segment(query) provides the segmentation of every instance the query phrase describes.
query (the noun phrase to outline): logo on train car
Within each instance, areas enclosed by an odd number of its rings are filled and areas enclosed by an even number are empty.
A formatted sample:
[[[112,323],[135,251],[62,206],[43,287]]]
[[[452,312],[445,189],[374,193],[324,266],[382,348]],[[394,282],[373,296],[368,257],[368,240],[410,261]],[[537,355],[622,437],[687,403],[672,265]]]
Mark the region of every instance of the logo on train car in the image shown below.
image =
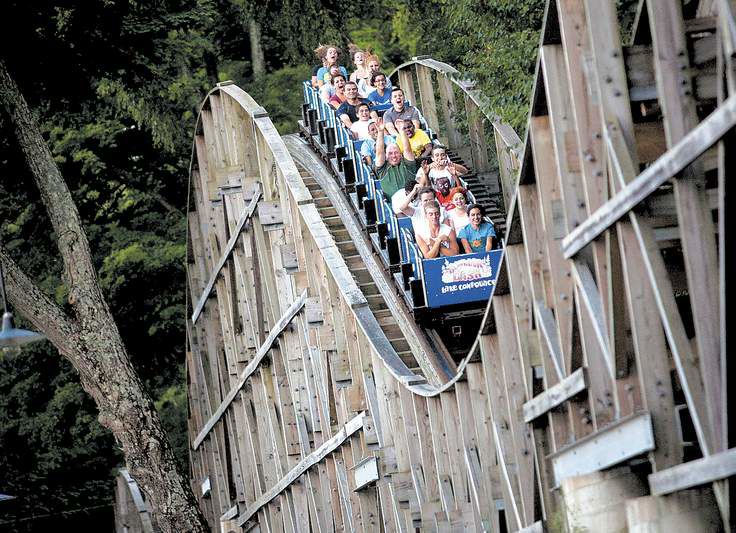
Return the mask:
[[[501,258],[503,254],[502,250],[495,250],[487,253],[479,253],[450,257],[443,257],[423,261],[424,278],[427,294],[427,306],[432,307],[438,307],[469,302],[487,300],[490,296],[498,275]]]

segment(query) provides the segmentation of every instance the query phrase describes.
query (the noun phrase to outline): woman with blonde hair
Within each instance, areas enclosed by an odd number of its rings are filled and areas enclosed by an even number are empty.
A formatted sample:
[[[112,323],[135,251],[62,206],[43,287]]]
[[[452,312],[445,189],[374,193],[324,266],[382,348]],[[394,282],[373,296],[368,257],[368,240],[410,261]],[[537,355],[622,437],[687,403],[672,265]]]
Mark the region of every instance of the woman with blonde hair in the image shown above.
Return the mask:
[[[381,70],[381,65],[379,57],[374,54],[370,54],[364,59],[369,75],[367,78],[358,83],[359,92],[366,96],[376,89],[372,84],[371,76]],[[384,89],[390,93],[392,89],[391,81],[386,75],[386,85]]]
[[[349,81],[353,81],[360,86],[361,79],[365,84],[365,80],[371,76],[366,66],[365,57],[369,54],[365,51],[360,49],[354,44],[350,44],[349,49],[353,63],[356,68],[350,75]],[[365,96],[361,92],[361,96]]]
[[[314,51],[318,58],[323,61],[323,66],[317,72],[317,83],[318,87],[322,87],[327,80],[327,77],[330,76],[330,69],[333,65],[338,65],[341,74],[347,79],[348,76],[346,68],[337,64],[341,53],[339,48],[333,45],[319,45]]]

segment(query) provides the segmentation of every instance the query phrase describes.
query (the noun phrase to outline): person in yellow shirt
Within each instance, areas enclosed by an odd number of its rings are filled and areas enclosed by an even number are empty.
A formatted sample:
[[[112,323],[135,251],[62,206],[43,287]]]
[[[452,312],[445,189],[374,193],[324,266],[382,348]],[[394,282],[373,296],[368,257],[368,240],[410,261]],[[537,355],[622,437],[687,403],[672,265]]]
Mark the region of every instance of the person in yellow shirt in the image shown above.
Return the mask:
[[[408,138],[411,149],[414,154],[416,159],[429,156],[432,151],[432,143],[427,133],[420,129],[415,128],[415,126],[411,120],[401,122],[403,130]],[[400,137],[398,140],[399,148],[403,151],[402,141]]]

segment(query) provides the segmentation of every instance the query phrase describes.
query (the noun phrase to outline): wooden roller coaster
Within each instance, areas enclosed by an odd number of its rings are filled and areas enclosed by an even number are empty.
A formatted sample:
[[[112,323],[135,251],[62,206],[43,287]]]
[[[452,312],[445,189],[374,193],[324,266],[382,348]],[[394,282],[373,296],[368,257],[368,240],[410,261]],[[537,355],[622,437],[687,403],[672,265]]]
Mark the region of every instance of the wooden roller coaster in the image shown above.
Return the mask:
[[[191,481],[214,531],[223,531],[543,531],[717,531],[731,528],[729,479],[736,471],[728,385],[734,366],[727,363],[728,272],[732,270],[726,201],[736,115],[736,21],[729,1],[642,2],[630,45],[623,47],[613,1],[558,0],[548,3],[525,141],[493,116],[482,117],[483,99],[452,67],[428,58],[413,58],[392,75],[447,145],[471,164],[488,191],[500,194],[506,215],[502,270],[470,351],[459,359],[438,348],[412,318],[380,260],[326,154],[314,151],[316,139],[278,135],[264,109],[233,83],[221,83],[206,96],[197,123],[190,176],[188,370]],[[456,114],[467,111],[467,133],[453,127]],[[487,147],[485,127],[496,141]]]

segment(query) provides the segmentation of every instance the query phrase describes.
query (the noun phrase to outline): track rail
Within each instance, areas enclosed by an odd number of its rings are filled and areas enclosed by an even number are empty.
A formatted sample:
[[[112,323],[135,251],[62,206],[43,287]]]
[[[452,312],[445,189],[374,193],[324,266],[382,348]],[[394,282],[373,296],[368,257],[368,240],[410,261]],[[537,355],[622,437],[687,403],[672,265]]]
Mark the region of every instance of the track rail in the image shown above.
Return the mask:
[[[351,267],[351,271],[383,330],[399,356],[412,370],[423,375],[429,384],[438,387],[452,379],[457,372],[457,366],[448,356],[431,345],[423,330],[417,326],[411,314],[397,296],[394,286],[366,240],[346,198],[322,160],[318,158],[309,145],[299,135],[289,135],[284,137],[285,144],[298,165],[304,169],[301,175],[315,200],[324,198],[328,201],[318,208],[344,259]]]

